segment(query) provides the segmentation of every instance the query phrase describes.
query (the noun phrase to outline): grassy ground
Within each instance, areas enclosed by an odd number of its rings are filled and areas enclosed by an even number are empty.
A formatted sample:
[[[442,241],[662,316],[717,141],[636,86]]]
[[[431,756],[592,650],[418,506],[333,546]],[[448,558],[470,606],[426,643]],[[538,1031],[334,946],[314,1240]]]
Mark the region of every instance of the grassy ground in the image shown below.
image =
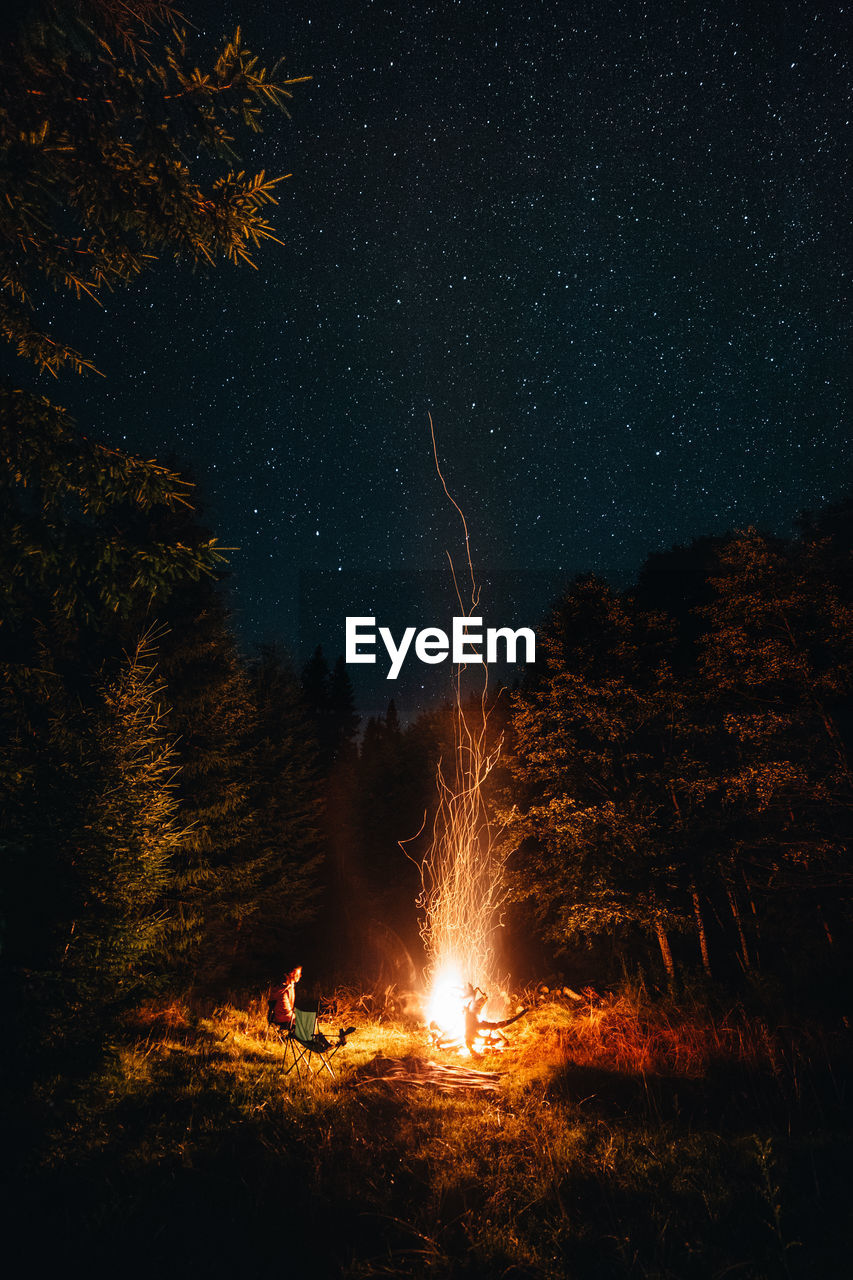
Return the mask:
[[[627,995],[590,1005],[548,995],[512,1031],[511,1049],[476,1062],[432,1050],[422,1029],[339,997],[326,1022],[329,1029],[355,1022],[359,1030],[335,1061],[340,1076],[305,1084],[282,1072],[282,1048],[267,1032],[262,1001],[246,1010],[227,1005],[203,1016],[184,1007],[142,1011],[132,1034],[116,1051],[111,1067],[60,1108],[49,1088],[35,1102],[42,1138],[30,1143],[12,1200],[17,1221],[45,1263],[50,1257],[128,1273],[231,1275],[273,1266],[278,1273],[319,1276],[743,1278],[828,1276],[846,1274],[851,1117],[843,1086],[843,1050],[814,1031],[771,1030],[759,1020],[655,1007]],[[499,1093],[454,1093],[370,1083],[363,1070],[379,1055],[396,1058],[413,1055],[504,1072]]]

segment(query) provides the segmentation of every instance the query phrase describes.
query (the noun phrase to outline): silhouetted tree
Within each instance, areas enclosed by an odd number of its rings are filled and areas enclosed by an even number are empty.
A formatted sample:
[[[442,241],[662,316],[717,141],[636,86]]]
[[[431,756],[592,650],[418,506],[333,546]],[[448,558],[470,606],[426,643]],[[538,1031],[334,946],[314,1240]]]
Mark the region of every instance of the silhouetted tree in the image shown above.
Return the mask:
[[[832,903],[832,912],[848,911],[853,883],[849,869],[851,774],[847,749],[836,712],[849,705],[853,679],[853,608],[843,600],[824,558],[824,543],[783,542],[748,530],[732,538],[722,550],[712,585],[716,596],[703,612],[711,627],[701,652],[701,670],[714,710],[719,766],[716,777],[720,806],[721,873],[745,968],[755,964],[759,931],[764,927],[776,947],[795,920],[804,942],[816,923],[829,936],[825,904]]]
[[[249,869],[252,877],[251,892],[241,894],[245,913],[237,951],[244,968],[256,973],[274,972],[298,933],[316,917],[321,889],[323,800],[317,765],[317,753],[299,683],[285,657],[273,647],[265,647],[249,669],[249,683],[256,721],[254,742],[251,796],[254,816],[251,835],[255,853]]]
[[[674,685],[668,662],[673,636],[661,615],[643,614],[593,578],[578,581],[556,609],[540,637],[538,672],[529,686],[513,696],[515,805],[502,813],[505,839],[513,850],[514,895],[532,902],[546,936],[563,949],[575,935],[591,938],[639,929],[657,939],[668,977],[675,976],[669,933],[688,927],[687,903],[682,889],[678,853],[681,836],[669,796],[667,727]]]
[[[332,759],[340,759],[351,754],[354,748],[360,719],[356,712],[355,698],[344,658],[341,654],[337,660],[329,681],[328,698]]]
[[[132,280],[163,253],[202,266],[220,259],[250,263],[252,248],[276,235],[264,215],[279,179],[234,170],[234,132],[241,126],[258,132],[264,107],[284,108],[295,80],[281,78],[279,63],[269,73],[243,45],[239,29],[209,68],[192,67],[178,9],[156,0],[35,0],[11,16],[15,25],[0,47],[0,158],[5,196],[0,214],[0,334],[39,368],[54,373],[65,365],[80,371],[93,368],[92,361],[38,325],[42,285],[91,299],[104,290]]]
[[[7,1013],[17,1006],[24,1016],[15,1035],[8,1037],[16,1052],[25,1052],[33,1031],[38,1043],[55,1036],[64,1042],[97,1032],[107,1017],[149,987],[152,972],[156,970],[163,933],[163,895],[171,873],[171,859],[182,838],[173,784],[175,755],[163,722],[151,635],[111,673],[107,673],[85,704],[71,695],[47,653],[40,679],[43,718],[40,724],[28,717],[21,723],[13,757],[17,772],[4,777],[3,912],[8,924],[4,941],[3,995]],[[20,709],[19,687],[3,708],[7,730]]]
[[[116,647],[179,589],[215,572],[221,558],[211,537],[185,541],[166,517],[187,503],[189,488],[173,471],[89,440],[61,410],[42,397],[4,386],[0,391],[0,654],[3,663],[0,732],[0,841],[12,852],[2,868],[3,916],[24,922],[3,959],[7,1007],[56,968],[56,950],[67,911],[66,964],[74,963],[77,983],[98,986],[101,959],[107,981],[131,972],[130,954],[148,954],[153,936],[146,921],[155,884],[166,897],[161,855],[176,844],[169,826],[170,791],[158,791],[158,715],[145,700],[150,691],[139,663],[127,669],[123,694],[111,681]],[[275,236],[264,215],[277,180],[233,169],[235,128],[258,129],[262,107],[283,107],[290,91],[276,70],[268,74],[235,35],[209,70],[191,67],[176,10],[159,0],[38,0],[9,14],[0,53],[0,157],[4,190],[0,219],[0,333],[18,355],[42,372],[91,369],[91,360],[53,335],[46,286],[84,298],[134,278],[151,260],[164,254],[199,266],[223,259],[248,263],[254,246]],[[194,800],[199,841],[220,804],[221,844],[245,839],[247,775],[238,783],[233,759],[221,772],[222,792],[213,797],[211,755],[232,751],[250,760],[255,716],[240,665],[223,640],[212,680],[220,699],[205,728],[209,752]],[[200,880],[212,865],[211,849],[201,849],[194,870]],[[103,880],[108,856],[117,876],[113,891]],[[121,914],[132,899],[140,914]]]

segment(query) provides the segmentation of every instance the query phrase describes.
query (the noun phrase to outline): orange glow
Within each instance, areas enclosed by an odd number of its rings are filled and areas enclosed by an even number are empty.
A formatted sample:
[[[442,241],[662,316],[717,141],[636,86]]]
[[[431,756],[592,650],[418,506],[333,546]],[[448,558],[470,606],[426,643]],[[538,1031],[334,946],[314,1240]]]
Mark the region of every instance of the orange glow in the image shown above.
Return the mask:
[[[435,1023],[447,1037],[464,1041],[465,1027],[463,999],[464,993],[464,984],[458,968],[451,962],[443,965],[433,978],[428,999],[426,1014],[428,1023]]]
[[[431,844],[421,867],[422,891],[417,902],[422,911],[421,932],[428,959],[428,1020],[436,1023],[449,1037],[465,1039],[464,1005],[466,984],[494,990],[504,985],[497,971],[494,942],[507,895],[503,857],[496,851],[482,791],[483,784],[500,756],[501,741],[489,742],[488,669],[484,663],[482,687],[473,707],[466,710],[462,686],[463,667],[457,667],[454,694],[454,753],[447,770],[440,761],[437,770],[438,805]],[[432,421],[430,416],[435,465],[445,493],[462,518],[470,583],[470,599],[463,600],[452,559],[448,556],[461,611],[469,618],[479,608],[479,592],[474,575],[467,524],[463,513],[450,494],[440,468]]]

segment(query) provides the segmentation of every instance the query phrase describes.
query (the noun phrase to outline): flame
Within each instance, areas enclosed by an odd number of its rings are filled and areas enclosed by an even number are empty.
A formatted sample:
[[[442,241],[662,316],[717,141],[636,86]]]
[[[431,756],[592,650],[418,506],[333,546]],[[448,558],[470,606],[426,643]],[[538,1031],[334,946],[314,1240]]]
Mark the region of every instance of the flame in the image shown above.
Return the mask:
[[[464,983],[458,968],[451,962],[444,963],[439,971],[433,976],[427,1004],[426,1015],[428,1023],[435,1023],[447,1037],[464,1041],[465,1028],[464,1007]]]
[[[467,710],[463,694],[463,667],[457,667],[454,690],[454,745],[452,765],[447,772],[439,761],[436,779],[438,802],[431,845],[421,866],[422,891],[417,904],[423,913],[420,930],[428,958],[428,1021],[433,1021],[450,1036],[464,1040],[465,985],[492,987],[504,985],[497,970],[494,941],[507,895],[503,858],[496,850],[481,788],[499,758],[502,743],[489,741],[488,668],[483,663],[483,682],[478,699]],[[459,604],[465,616],[472,616],[479,606],[480,593],[474,575],[466,517],[449,492],[439,462],[431,415],[430,424],[436,469],[447,496],[462,520],[470,582],[470,600],[463,601],[451,556],[447,553]]]

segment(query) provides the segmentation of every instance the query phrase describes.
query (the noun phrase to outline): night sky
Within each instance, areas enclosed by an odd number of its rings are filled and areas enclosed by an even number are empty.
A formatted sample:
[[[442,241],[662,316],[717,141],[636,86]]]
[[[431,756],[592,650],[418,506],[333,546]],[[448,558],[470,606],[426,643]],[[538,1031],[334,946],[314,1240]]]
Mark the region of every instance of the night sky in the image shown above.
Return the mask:
[[[321,640],[331,655],[342,650],[345,613],[376,611],[380,624],[417,599],[410,625],[449,624],[443,551],[461,552],[457,520],[434,475],[427,412],[432,411],[448,482],[467,514],[475,560],[496,591],[483,611],[494,625],[534,625],[560,582],[589,569],[627,586],[649,551],[752,523],[787,533],[797,512],[838,498],[851,488],[846,426],[848,14],[838,5],[639,3],[375,3],[363,2],[202,4],[186,1],[205,42],[243,25],[248,46],[315,80],[296,89],[291,120],[269,114],[262,137],[242,148],[247,167],[290,173],[275,219],[285,246],[266,245],[257,272],[224,267],[194,276],[166,262],[143,281],[106,299],[106,311],[68,309],[65,332],[108,377],[46,388],[107,440],[150,456],[178,455],[198,479],[208,522],[233,554],[233,602],[243,642],[279,637],[304,657]],[[424,668],[410,663],[393,693],[414,700]],[[515,616],[507,616],[506,583],[517,583]]]

